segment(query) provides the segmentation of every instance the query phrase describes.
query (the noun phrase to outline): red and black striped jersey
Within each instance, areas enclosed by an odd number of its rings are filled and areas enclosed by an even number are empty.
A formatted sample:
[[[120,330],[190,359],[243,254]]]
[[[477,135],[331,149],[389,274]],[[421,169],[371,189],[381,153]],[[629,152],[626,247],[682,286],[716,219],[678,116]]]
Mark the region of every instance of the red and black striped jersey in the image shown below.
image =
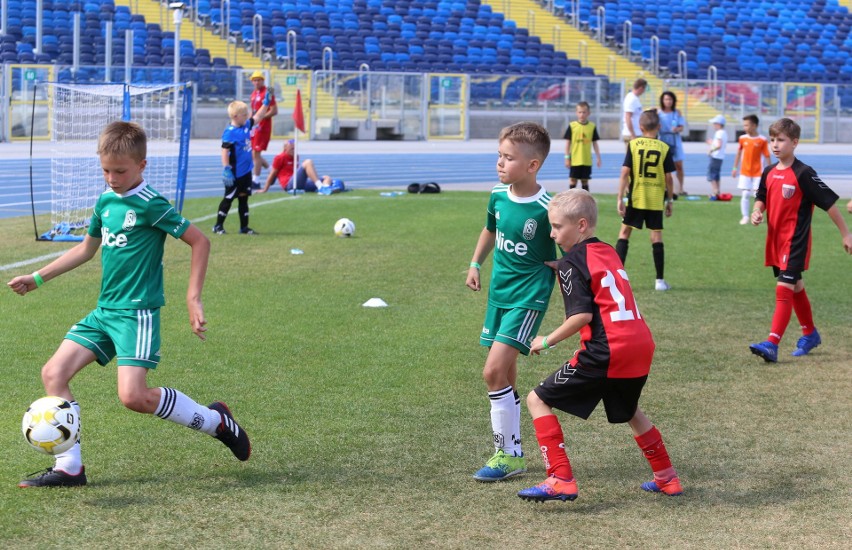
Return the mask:
[[[572,366],[584,369],[587,375],[611,378],[638,378],[649,373],[655,347],[652,335],[638,309],[624,266],[612,246],[595,238],[579,243],[570,249],[558,262],[558,279],[565,306],[566,318],[583,313],[592,313],[592,321],[580,330],[580,349],[576,351],[570,362]]]
[[[795,158],[790,168],[778,169],[776,163],[764,169],[755,199],[765,204],[765,216],[768,226],[765,251],[765,265],[774,266],[782,270],[804,271],[808,269],[811,246],[811,224],[814,205],[826,211],[838,200],[838,196],[820,179],[812,168]]]

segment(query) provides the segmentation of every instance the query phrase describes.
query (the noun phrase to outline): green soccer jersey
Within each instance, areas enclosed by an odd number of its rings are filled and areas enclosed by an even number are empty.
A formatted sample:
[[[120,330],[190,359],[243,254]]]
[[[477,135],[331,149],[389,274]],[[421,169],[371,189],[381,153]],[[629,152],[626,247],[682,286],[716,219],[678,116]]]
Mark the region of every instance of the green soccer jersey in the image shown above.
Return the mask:
[[[140,185],[122,196],[109,189],[98,198],[87,234],[92,237],[101,239],[102,282],[98,306],[110,309],[151,309],[163,306],[165,302],[163,287],[163,253],[166,234],[178,239],[189,228],[190,222],[181,216],[166,199],[143,181]]]
[[[512,194],[509,185],[497,185],[492,190],[487,212],[486,229],[497,234],[493,254],[493,266],[489,291],[489,305],[506,309],[519,308],[546,311],[555,280],[554,271],[543,262],[557,259],[554,241],[550,237],[551,227],[546,213],[551,197],[542,187],[536,195],[529,197],[518,197]]]

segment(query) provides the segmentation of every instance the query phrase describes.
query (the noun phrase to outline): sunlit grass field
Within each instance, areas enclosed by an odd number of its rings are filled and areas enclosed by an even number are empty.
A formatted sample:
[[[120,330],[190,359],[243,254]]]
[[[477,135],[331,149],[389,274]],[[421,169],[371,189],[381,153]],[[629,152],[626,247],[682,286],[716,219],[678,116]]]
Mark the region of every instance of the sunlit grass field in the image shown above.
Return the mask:
[[[488,401],[481,375],[486,350],[477,344],[487,296],[464,287],[467,266],[486,215],[487,192],[448,192],[438,195],[383,197],[376,191],[358,191],[329,197],[269,195],[252,198],[251,224],[260,236],[236,235],[236,208],[226,224],[229,235],[215,236],[204,297],[209,339],[203,343],[190,333],[184,301],[190,250],[177,240],[167,242],[162,363],[149,377],[150,384],[174,387],[204,403],[224,399],[253,439],[253,458],[240,464],[220,442],[171,423],[124,410],[116,396],[114,365],[87,367],[71,385],[82,407],[83,451],[90,485],[80,489],[24,490],[15,487],[22,476],[50,465],[52,460],[28,448],[19,431],[25,406],[42,394],[39,371],[71,325],[95,306],[101,268],[97,259],[24,297],[0,291],[0,538],[8,548],[493,548],[497,547],[846,548],[852,543],[849,464],[852,379],[852,259],[843,252],[838,232],[823,211],[815,212],[813,256],[805,281],[824,343],[807,358],[789,357],[799,333],[794,316],[781,347],[780,362],[772,366],[749,353],[747,344],[766,339],[774,303],[774,279],[763,263],[764,227],[740,226],[737,203],[677,202],[665,230],[667,293],[656,292],[648,232],[634,232],[626,266],[641,310],[656,338],[657,353],[641,404],[662,432],[687,493],[678,499],[640,491],[651,472],[625,425],[608,425],[601,409],[587,422],[561,415],[581,496],[572,503],[530,504],[514,495],[545,476],[526,409],[522,424],[529,471],[522,479],[480,485],[470,477],[492,453]],[[29,218],[1,220],[0,267],[63,249],[67,244],[35,243]],[[519,390],[523,396],[573,352],[576,337],[548,354],[519,360]],[[599,237],[614,244],[619,224],[613,196],[600,196]],[[183,211],[209,235],[218,199],[191,200]],[[331,226],[344,215],[358,224],[354,239],[335,238]],[[555,293],[542,330],[553,330],[563,315],[561,297]],[[0,271],[2,281],[39,268],[39,264]],[[364,308],[361,304],[376,296],[389,304],[387,308]]]

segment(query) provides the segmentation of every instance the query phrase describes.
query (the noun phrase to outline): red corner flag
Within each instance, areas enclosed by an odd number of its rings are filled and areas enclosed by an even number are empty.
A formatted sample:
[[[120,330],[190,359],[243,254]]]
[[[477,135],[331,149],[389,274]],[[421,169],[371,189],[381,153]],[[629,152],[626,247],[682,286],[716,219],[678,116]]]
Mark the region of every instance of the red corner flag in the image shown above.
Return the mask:
[[[292,116],[295,126],[299,131],[305,132],[304,115],[303,117],[302,104],[300,90],[297,88],[297,92],[295,104]]]

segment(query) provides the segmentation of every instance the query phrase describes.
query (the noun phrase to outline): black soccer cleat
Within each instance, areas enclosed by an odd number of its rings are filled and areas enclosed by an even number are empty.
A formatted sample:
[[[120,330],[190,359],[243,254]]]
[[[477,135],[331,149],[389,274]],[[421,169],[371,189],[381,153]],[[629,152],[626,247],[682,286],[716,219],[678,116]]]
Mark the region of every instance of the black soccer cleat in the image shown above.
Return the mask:
[[[72,475],[60,470],[50,467],[42,471],[33,473],[28,475],[33,476],[18,483],[18,487],[22,488],[37,487],[72,487],[85,486],[87,483],[84,466],[78,475]]]
[[[235,420],[226,404],[222,402],[214,402],[208,407],[220,413],[222,419],[220,424],[214,437],[225,444],[239,460],[244,461],[248,460],[251,454],[251,446],[249,438],[245,431],[241,428]]]

